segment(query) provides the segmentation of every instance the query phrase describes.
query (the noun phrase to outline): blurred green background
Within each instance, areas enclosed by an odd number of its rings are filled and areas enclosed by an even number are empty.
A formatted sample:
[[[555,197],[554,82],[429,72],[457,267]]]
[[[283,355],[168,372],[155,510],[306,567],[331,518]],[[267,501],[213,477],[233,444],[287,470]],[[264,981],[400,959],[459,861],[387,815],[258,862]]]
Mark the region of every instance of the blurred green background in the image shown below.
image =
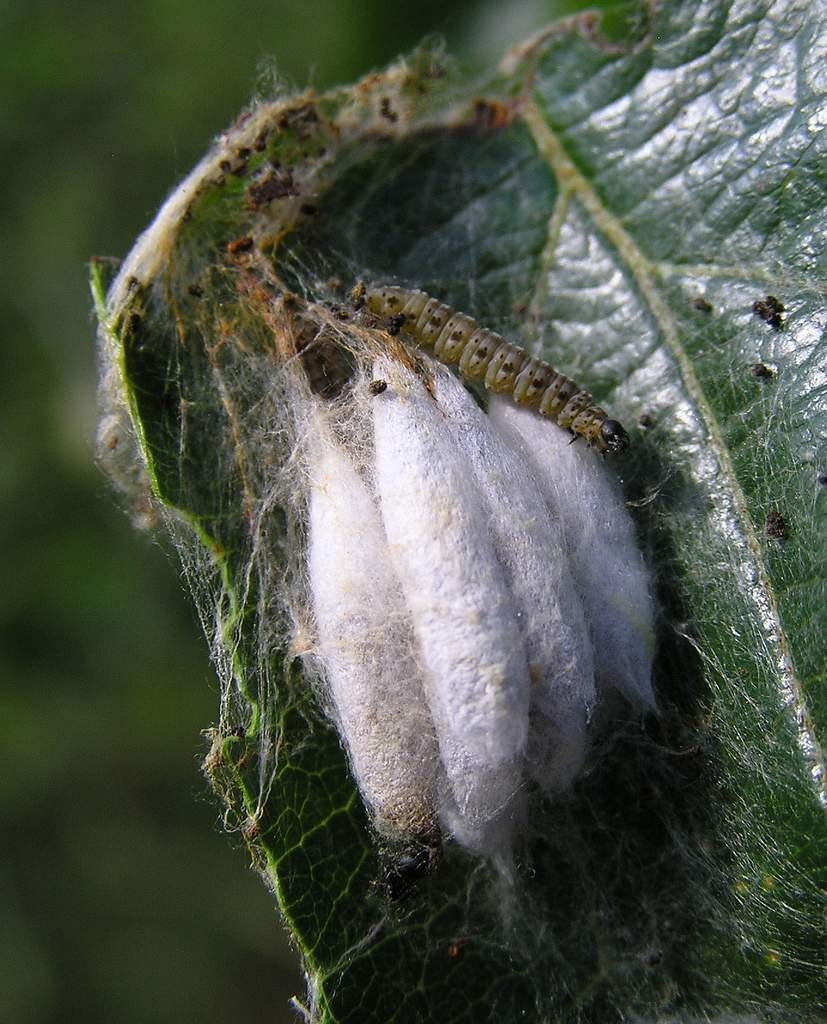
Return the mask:
[[[92,458],[95,404],[94,332],[84,266],[92,255],[124,256],[171,187],[186,173],[257,88],[266,93],[273,76],[320,89],[348,81],[413,47],[424,34],[437,31],[466,69],[481,70],[511,42],[583,3],[524,0],[510,3],[427,0],[396,2],[157,0],[132,5],[74,0],[0,2],[0,150],[2,158],[0,313],[3,349],[0,480],[6,583],[2,595],[0,794],[0,1021],[21,1022],[296,1021],[287,999],[305,988],[271,898],[250,867],[240,841],[221,833],[218,811],[197,768],[205,748],[199,732],[217,718],[218,690],[193,610],[181,586],[173,555],[155,540],[135,533]]]

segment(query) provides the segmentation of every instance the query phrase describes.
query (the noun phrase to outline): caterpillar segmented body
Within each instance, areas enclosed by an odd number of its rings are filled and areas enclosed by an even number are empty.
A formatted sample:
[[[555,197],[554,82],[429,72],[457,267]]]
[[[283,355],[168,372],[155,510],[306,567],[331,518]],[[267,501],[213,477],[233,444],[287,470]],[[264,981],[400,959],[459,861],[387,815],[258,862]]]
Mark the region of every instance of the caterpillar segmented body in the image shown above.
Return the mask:
[[[393,286],[379,286],[365,289],[364,302],[375,315],[398,319],[399,329],[422,347],[429,348],[442,363],[458,365],[459,373],[469,381],[482,381],[487,389],[496,393],[506,393],[518,404],[532,408],[603,452],[624,452],[629,446],[629,437],[621,424],[595,403],[592,396],[545,361],[528,355],[522,348],[489,329],[482,327],[470,316],[456,311],[420,290]]]

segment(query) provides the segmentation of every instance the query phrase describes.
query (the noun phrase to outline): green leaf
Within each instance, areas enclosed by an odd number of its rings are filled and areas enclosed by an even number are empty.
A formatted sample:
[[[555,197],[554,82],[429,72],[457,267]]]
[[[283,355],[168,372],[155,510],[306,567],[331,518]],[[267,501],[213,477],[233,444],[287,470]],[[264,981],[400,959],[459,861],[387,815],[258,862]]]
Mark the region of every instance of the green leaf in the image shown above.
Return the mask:
[[[827,473],[824,274],[827,231],[823,12],[813,4],[709,1],[655,6],[608,39],[591,15],[559,23],[511,53],[488,84],[467,85],[451,76],[439,52],[427,48],[347,90],[288,98],[244,112],[172,197],[130,255],[100,311],[106,410],[124,436],[132,429],[140,454],[133,489],[150,486],[177,538],[213,646],[226,697],[205,768],[273,891],[307,967],[313,1020],[367,1022],[560,1020],[597,1022],[752,1014],[763,1020],[820,1020],[827,1011],[824,932],[827,849],[824,782]],[[537,348],[636,429],[631,452],[616,461],[657,581],[660,619],[656,683],[662,714],[641,726],[629,721],[594,757],[569,796],[536,811],[536,831],[523,847],[513,920],[502,922],[490,871],[450,845],[440,866],[403,899],[393,902],[382,882],[383,865],[396,856],[372,835],[337,738],[303,679],[296,637],[286,638],[280,592],[285,545],[297,543],[274,482],[286,457],[279,440],[286,413],[279,373],[277,300],[289,289],[325,309],[346,306],[349,288],[358,278],[415,285]]]

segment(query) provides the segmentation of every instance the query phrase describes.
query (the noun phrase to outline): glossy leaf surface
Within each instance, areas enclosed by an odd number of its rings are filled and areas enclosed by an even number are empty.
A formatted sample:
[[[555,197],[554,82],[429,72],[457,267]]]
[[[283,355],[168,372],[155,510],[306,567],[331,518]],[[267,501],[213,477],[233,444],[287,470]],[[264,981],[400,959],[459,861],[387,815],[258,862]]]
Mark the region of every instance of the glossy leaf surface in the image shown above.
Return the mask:
[[[825,32],[815,5],[672,3],[647,12],[611,42],[589,16],[553,27],[511,54],[488,84],[462,85],[430,50],[337,94],[286,99],[244,114],[174,195],[128,260],[101,311],[103,350],[112,368],[106,397],[122,450],[134,421],[146,488],[170,510],[230,698],[206,768],[269,881],[307,964],[314,1020],[358,1022],[667,1019],[741,1012],[763,1019],[818,1020],[827,1010],[823,929],[827,875],[824,781],[827,472],[825,380]],[[657,583],[661,617],[656,682],[662,714],[641,725],[631,720],[597,750],[573,793],[542,810],[521,854],[521,889],[509,922],[498,915],[495,882],[485,868],[450,847],[439,868],[394,902],[382,880],[398,851],[377,850],[337,738],[302,681],[295,651],[266,626],[282,614],[275,585],[285,524],[274,506],[260,513],[277,465],[254,439],[279,427],[269,302],[286,288],[325,306],[344,306],[357,279],[418,286],[523,342],[589,387],[634,433],[631,451],[616,461]]]

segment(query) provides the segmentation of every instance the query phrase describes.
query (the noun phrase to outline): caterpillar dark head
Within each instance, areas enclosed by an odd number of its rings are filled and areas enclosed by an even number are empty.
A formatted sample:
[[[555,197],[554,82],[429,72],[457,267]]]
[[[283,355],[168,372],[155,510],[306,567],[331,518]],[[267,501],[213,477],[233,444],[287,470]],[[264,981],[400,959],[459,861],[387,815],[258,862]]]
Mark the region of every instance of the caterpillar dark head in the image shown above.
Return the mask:
[[[621,453],[626,451],[630,444],[629,436],[623,427],[616,419],[605,419],[600,427],[598,445],[601,450],[613,453]]]

